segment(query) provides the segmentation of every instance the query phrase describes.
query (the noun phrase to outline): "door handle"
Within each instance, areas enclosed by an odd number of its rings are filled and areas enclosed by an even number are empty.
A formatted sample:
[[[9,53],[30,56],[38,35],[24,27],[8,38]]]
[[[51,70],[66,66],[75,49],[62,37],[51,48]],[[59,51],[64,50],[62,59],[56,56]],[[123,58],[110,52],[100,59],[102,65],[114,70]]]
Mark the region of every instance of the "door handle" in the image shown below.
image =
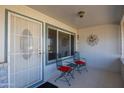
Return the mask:
[[[43,52],[40,51],[40,52],[37,53],[40,54],[40,55],[45,53]]]
[[[41,55],[42,53],[41,52],[37,53]]]

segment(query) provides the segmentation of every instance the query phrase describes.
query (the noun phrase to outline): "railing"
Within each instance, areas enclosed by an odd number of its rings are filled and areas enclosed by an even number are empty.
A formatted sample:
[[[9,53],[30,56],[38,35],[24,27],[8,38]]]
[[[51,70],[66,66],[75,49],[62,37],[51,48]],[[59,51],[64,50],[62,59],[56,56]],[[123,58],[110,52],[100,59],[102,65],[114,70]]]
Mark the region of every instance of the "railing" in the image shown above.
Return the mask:
[[[0,64],[0,88],[7,88],[8,86],[8,76],[7,63],[2,63],[4,64]]]

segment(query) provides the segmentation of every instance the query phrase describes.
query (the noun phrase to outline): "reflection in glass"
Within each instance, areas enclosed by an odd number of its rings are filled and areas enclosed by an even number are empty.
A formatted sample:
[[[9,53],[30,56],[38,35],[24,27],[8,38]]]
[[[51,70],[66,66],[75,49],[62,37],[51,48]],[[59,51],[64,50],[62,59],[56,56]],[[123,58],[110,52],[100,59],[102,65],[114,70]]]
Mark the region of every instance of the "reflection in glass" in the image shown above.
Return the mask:
[[[70,50],[69,45],[70,45],[69,42],[69,34],[63,33],[64,32],[59,32],[59,37],[58,41],[59,45],[59,53],[61,56],[62,57],[66,57],[70,55],[70,51],[68,50]],[[59,56],[59,58],[60,58],[60,57]]]
[[[49,28],[48,29],[48,42],[47,40],[48,44],[47,42],[48,46],[48,60],[52,60],[56,59],[57,45],[57,31],[53,29]]]
[[[30,59],[31,54],[32,56],[33,48],[33,39],[32,35],[28,29],[24,29],[23,33],[22,31],[22,36],[20,38],[20,48],[23,54],[23,58],[27,60],[29,57]]]
[[[75,40],[74,35],[71,35],[71,55],[74,55],[74,49],[75,51],[74,47],[75,48],[74,44],[75,46]]]

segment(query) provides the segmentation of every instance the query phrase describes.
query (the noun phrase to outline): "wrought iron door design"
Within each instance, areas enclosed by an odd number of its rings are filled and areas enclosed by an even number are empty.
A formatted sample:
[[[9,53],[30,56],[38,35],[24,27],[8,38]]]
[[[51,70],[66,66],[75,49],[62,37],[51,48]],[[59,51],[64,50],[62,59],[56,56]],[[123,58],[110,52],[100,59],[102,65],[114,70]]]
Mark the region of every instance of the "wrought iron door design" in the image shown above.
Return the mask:
[[[42,41],[42,23],[26,17],[21,16],[17,14],[11,13],[9,13],[8,18],[9,19],[8,22],[8,65],[9,77],[8,79],[9,83],[9,87],[26,87],[42,80],[42,45],[41,47]]]

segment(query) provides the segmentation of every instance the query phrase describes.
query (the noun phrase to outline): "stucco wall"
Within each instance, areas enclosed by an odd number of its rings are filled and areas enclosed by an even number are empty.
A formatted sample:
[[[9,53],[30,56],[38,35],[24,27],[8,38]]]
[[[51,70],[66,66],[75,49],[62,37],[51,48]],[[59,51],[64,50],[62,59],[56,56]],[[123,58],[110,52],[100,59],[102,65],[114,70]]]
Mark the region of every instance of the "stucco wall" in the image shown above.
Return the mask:
[[[82,29],[80,29],[78,33],[79,33],[79,50],[82,56],[87,58],[88,64],[88,66],[96,68],[98,68],[109,71],[120,72],[120,63],[119,59],[121,55],[120,48],[120,34],[119,25],[109,24],[105,24],[107,25],[99,25],[94,27],[90,27]],[[87,41],[87,37],[91,34],[92,34],[92,33],[98,36],[99,40],[99,41],[97,45],[93,46],[88,45]]]

